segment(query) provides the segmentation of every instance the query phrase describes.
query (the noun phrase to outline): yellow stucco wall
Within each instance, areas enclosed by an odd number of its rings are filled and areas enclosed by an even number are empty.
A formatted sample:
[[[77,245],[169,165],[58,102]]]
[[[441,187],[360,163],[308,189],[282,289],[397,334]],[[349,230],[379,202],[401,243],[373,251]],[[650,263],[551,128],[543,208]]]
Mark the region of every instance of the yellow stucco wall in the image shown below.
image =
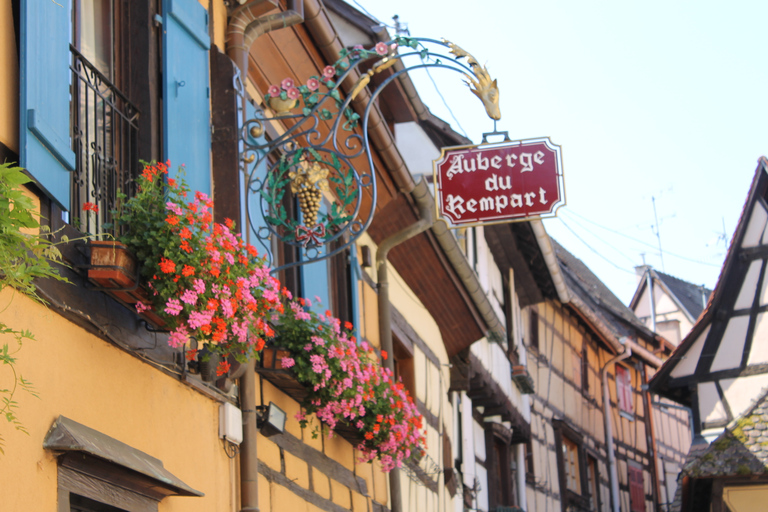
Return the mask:
[[[0,141],[11,149],[18,153],[18,111],[19,107],[18,98],[18,82],[19,78],[18,67],[18,61],[11,3],[11,0],[0,0],[0,62],[2,62],[2,72],[0,72]]]
[[[18,415],[30,434],[13,431],[6,422],[0,423],[0,431],[5,439],[5,454],[0,456],[0,481],[14,483],[14,493],[3,493],[3,510],[56,510],[57,492],[57,465],[55,457],[41,447],[45,436],[56,417],[62,415],[101,432],[163,461],[165,468],[193,488],[205,493],[204,498],[170,497],[160,503],[161,512],[184,511],[234,510],[231,485],[235,471],[218,438],[218,404],[137,358],[89,333],[50,310],[6,289],[0,295],[0,320],[13,327],[30,329],[37,339],[26,343],[18,354],[18,371],[33,384],[40,398],[19,391],[16,397],[19,404]],[[0,367],[0,388],[8,384],[9,375]],[[1,342],[11,343],[7,336]]]

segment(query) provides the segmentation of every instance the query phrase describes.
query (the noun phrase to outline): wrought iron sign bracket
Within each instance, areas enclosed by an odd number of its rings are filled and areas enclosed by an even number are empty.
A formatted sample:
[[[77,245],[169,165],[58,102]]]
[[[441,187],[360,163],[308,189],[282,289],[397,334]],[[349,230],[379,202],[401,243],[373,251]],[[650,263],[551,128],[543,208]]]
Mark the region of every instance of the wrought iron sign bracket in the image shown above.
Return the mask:
[[[271,256],[278,241],[297,248],[298,256],[295,260],[275,267],[273,272],[329,258],[347,249],[364,233],[373,220],[376,203],[375,171],[368,138],[369,116],[381,91],[402,74],[421,68],[444,68],[462,73],[472,92],[481,99],[490,118],[500,120],[497,84],[471,54],[450,42],[423,38],[398,37],[388,43],[378,43],[372,50],[359,47],[342,51],[338,62],[325,67],[321,75],[312,76],[305,84],[297,84],[290,78],[270,87],[265,96],[267,111],[257,110],[254,118],[244,121],[240,135],[241,145],[240,161],[245,179],[246,231]],[[403,63],[372,91],[361,116],[350,104],[369,84],[373,76],[399,63]],[[341,84],[350,77],[357,77],[355,84],[346,96],[342,95]],[[262,139],[269,122],[280,128],[270,132],[279,134],[269,141]],[[361,64],[372,61],[372,66],[365,72],[357,71]]]

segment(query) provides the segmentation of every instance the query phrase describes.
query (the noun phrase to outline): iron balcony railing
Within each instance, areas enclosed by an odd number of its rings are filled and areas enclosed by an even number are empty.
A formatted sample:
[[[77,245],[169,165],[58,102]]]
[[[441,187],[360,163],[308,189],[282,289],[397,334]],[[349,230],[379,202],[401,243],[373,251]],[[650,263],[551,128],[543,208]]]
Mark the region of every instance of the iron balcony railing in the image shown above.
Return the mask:
[[[103,225],[112,222],[112,211],[117,207],[118,192],[122,190],[129,198],[135,194],[135,180],[139,172],[138,147],[138,123],[139,111],[115,85],[74,47],[69,46],[72,54],[71,137],[74,151],[76,155],[76,169],[72,177],[72,201],[70,221],[85,233],[96,234],[104,232]],[[98,207],[84,211],[82,206],[86,203],[92,203]]]

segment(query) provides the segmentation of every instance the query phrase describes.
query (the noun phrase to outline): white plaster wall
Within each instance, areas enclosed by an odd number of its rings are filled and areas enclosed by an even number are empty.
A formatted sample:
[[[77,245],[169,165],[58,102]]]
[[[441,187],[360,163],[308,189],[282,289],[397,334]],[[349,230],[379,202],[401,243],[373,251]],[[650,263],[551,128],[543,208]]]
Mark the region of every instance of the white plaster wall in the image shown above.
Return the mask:
[[[718,393],[716,386],[714,382],[702,382],[697,385],[698,389],[699,406],[700,416],[704,422],[708,423],[727,419],[726,413]]]
[[[414,176],[419,175],[433,175],[433,160],[440,159],[440,150],[434,146],[434,144],[417,122],[395,123],[395,136],[397,147],[406,163],[408,168]]]
[[[762,265],[762,261],[756,260],[751,262],[750,266],[742,284],[741,288],[734,307],[735,310],[750,308],[753,303]]]
[[[750,218],[746,232],[742,244],[743,248],[754,247],[761,243],[766,226],[766,221],[768,218],[765,208],[758,202],[756,201],[753,212]]]
[[[711,367],[711,372],[735,368],[740,366],[744,348],[747,331],[749,324],[749,315],[742,315],[730,318],[727,325],[721,342]]]
[[[692,375],[696,368],[705,341],[709,333],[711,325],[708,325],[693,344],[687,352],[684,357],[671,373],[672,378],[677,378]]]

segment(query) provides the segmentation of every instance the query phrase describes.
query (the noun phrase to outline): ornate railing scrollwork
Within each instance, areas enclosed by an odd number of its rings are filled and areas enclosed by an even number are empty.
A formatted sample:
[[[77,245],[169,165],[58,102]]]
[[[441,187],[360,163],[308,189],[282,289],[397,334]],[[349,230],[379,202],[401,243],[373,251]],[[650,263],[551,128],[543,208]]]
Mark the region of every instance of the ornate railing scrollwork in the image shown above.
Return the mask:
[[[376,185],[374,166],[367,135],[369,117],[376,99],[383,89],[400,75],[414,69],[440,67],[464,73],[471,90],[483,101],[489,118],[499,120],[498,91],[496,83],[474,57],[451,42],[420,38],[398,37],[389,43],[378,43],[372,50],[359,47],[342,51],[338,62],[325,67],[321,75],[312,77],[304,84],[298,85],[290,78],[269,87],[264,100],[270,114],[257,109],[255,117],[244,122],[241,135],[242,147],[241,160],[246,178],[246,209],[250,233],[269,253],[275,239],[294,246],[300,250],[299,260],[275,267],[274,271],[328,258],[342,251],[356,240],[372,223],[376,202]],[[404,65],[372,90],[362,116],[353,110],[351,103],[370,82],[373,76],[401,61]],[[360,76],[348,94],[343,98],[340,84],[355,73]],[[268,123],[276,123],[278,136],[262,143],[257,140],[265,134]],[[367,71],[360,73],[356,71],[362,63],[377,59]],[[362,169],[354,165],[362,158],[368,166]],[[353,131],[362,121],[362,134]]]

